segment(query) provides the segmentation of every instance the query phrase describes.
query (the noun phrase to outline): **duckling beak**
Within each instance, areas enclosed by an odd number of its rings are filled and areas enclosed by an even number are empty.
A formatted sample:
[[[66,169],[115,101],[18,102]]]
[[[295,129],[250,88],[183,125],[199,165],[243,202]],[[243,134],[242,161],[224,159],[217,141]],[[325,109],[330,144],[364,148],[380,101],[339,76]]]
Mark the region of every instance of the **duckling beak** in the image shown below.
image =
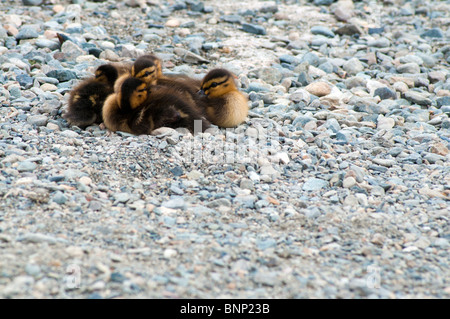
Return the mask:
[[[204,90],[202,89],[200,90],[196,93],[202,97],[206,97],[207,96]]]

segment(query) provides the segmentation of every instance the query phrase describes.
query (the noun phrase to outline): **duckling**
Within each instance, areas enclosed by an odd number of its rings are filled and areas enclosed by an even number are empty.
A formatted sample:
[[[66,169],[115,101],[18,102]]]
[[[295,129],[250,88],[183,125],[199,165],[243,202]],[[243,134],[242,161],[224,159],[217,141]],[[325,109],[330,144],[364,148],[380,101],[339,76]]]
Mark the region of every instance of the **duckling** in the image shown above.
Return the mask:
[[[198,95],[196,94],[200,88],[201,81],[189,77],[184,75],[174,76],[167,76],[162,74],[162,64],[160,59],[156,56],[152,54],[147,54],[138,58],[133,65],[131,75],[145,81],[149,86],[154,85],[169,87],[184,95],[185,98],[189,99],[189,102],[197,104]]]
[[[162,64],[160,59],[156,55],[150,54],[145,54],[136,59],[131,69],[131,76],[138,78],[146,82],[148,86],[157,84],[157,80],[163,78],[162,69]]]
[[[106,64],[98,67],[95,72],[95,76],[84,81],[83,81],[70,92],[68,103],[68,108],[66,112],[63,116],[68,122],[71,125],[79,126],[80,128],[84,128],[95,123],[98,124],[102,123],[102,111],[103,103],[109,95],[113,93],[113,87],[118,75],[118,70],[114,65]]]
[[[146,82],[136,78],[131,77],[124,80],[122,84],[119,92],[109,96],[105,103],[103,110],[104,125],[112,131],[122,131],[137,135],[142,134],[149,134],[157,128],[164,126],[174,128],[184,127],[188,129],[194,134],[197,130],[195,124],[195,120],[200,120],[202,125],[200,129],[203,131],[210,127],[210,123],[199,114],[194,107],[182,99],[175,90],[162,86],[151,86],[149,90]]]
[[[206,74],[201,83],[201,90],[197,93],[202,97],[201,101],[202,105],[205,109],[206,118],[212,123],[218,126],[227,128],[236,126],[242,123],[246,118],[248,114],[248,99],[236,87],[233,74],[227,70],[218,68],[212,70]]]

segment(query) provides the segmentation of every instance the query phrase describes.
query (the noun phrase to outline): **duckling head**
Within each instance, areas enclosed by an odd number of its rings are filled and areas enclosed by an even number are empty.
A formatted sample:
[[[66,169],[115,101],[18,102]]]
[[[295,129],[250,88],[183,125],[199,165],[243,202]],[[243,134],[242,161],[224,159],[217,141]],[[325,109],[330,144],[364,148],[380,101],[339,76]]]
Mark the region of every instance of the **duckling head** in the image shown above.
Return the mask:
[[[213,69],[203,78],[201,86],[201,90],[199,92],[200,95],[205,95],[209,98],[213,98],[220,97],[232,91],[237,90],[234,80],[234,75],[226,69]]]
[[[118,77],[118,72],[116,68],[112,65],[108,64],[105,64],[98,67],[95,72],[95,77],[96,81],[109,85],[113,88],[114,84]]]
[[[130,77],[125,80],[122,85],[121,90],[119,94],[119,99],[122,111],[125,112],[133,110],[139,107],[147,98],[149,93],[147,88],[147,84],[143,81],[136,78]]]
[[[162,77],[161,62],[159,58],[151,54],[147,54],[137,58],[132,67],[131,74],[132,76],[140,79],[146,82],[148,86],[156,84],[157,79]]]

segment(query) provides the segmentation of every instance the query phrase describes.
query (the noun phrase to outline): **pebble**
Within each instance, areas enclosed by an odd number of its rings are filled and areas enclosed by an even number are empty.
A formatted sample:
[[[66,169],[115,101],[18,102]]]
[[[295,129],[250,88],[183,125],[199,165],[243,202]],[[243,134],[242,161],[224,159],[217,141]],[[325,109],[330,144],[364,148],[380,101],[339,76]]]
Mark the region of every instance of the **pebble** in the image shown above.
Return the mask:
[[[335,37],[335,33],[328,28],[323,26],[313,26],[310,30],[312,34],[317,34],[332,38]]]
[[[374,96],[379,96],[382,100],[389,99],[396,99],[397,97],[396,92],[393,90],[387,87],[383,87],[375,89],[374,94]]]
[[[266,31],[264,27],[258,25],[247,23],[242,23],[242,30],[249,33],[257,35],[265,35],[266,33]]]
[[[433,38],[443,38],[444,36],[442,30],[439,28],[433,28],[426,31],[421,34],[421,37],[426,38],[426,37]]]
[[[36,29],[30,26],[23,26],[15,36],[16,40],[24,40],[37,38],[39,35],[39,34],[36,30]]]
[[[22,161],[18,163],[17,170],[20,172],[25,172],[34,171],[37,167],[38,166],[36,163],[29,161]]]
[[[328,182],[324,180],[316,178],[309,178],[304,184],[302,188],[305,191],[315,191],[319,190],[328,186]]]
[[[397,69],[398,72],[401,73],[417,74],[420,73],[420,66],[416,63],[412,62],[410,63],[406,63],[398,66]]]
[[[344,63],[343,68],[346,72],[352,75],[354,75],[364,70],[364,67],[358,58],[351,58],[346,62]]]
[[[124,203],[130,200],[131,197],[130,196],[128,193],[116,193],[115,195],[114,193],[114,198],[117,202]]]
[[[431,104],[431,100],[428,98],[428,94],[423,93],[410,90],[407,92],[405,92],[404,96],[406,100],[408,100],[413,103],[426,106]]]
[[[319,97],[325,96],[331,93],[331,87],[328,83],[324,82],[315,82],[310,84],[305,87],[305,90],[309,92],[309,93]]]
[[[59,205],[62,205],[66,203],[67,202],[67,198],[64,194],[64,193],[58,191],[53,195],[52,200],[52,201]]]
[[[393,118],[385,117],[380,115],[377,119],[377,129],[380,130],[388,130],[392,129],[395,125],[395,121]]]
[[[355,178],[350,176],[350,177],[345,178],[343,181],[343,187],[346,188],[350,188],[354,186],[355,184],[356,186],[356,182]]]

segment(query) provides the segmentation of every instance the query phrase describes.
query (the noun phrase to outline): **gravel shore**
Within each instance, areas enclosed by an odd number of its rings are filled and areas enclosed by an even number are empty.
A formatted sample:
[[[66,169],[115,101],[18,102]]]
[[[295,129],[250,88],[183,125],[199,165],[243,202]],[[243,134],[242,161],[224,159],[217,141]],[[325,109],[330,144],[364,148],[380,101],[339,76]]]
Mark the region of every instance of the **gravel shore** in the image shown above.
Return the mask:
[[[1,0],[0,11],[0,298],[364,298],[398,299],[403,298],[450,299],[450,150],[450,1],[361,0],[265,1],[168,0],[88,1]],[[129,62],[149,51],[164,59],[163,72],[202,78],[213,67],[224,67],[235,73],[241,91],[248,95],[250,112],[247,121],[235,129],[214,128],[194,136],[180,130],[162,128],[150,135],[135,136],[121,132],[113,133],[96,124],[84,130],[68,126],[63,117],[70,90],[105,62]],[[62,34],[65,42],[58,41],[57,34]]]

